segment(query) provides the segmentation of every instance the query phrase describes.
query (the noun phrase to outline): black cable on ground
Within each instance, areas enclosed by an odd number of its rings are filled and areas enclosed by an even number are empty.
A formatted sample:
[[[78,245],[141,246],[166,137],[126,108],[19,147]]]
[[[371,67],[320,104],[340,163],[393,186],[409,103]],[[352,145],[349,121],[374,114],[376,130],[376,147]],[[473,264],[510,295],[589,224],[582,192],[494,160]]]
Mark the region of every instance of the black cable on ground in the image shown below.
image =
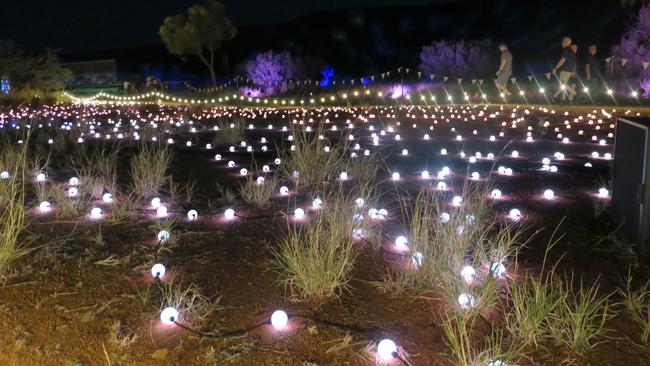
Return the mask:
[[[177,325],[183,329],[192,333],[198,336],[208,338],[214,339],[218,339],[234,337],[240,337],[245,335],[249,332],[265,325],[270,324],[270,320],[265,321],[242,329],[227,331],[228,332],[212,333],[202,332],[194,329],[188,326],[178,322],[176,320],[172,321]]]

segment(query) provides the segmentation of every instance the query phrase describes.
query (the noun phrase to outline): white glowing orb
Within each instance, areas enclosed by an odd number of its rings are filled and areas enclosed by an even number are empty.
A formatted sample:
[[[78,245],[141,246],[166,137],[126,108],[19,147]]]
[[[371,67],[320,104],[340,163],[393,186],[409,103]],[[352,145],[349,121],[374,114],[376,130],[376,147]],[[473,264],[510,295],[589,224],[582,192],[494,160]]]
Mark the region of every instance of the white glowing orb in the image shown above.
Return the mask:
[[[283,330],[287,327],[288,321],[288,317],[287,313],[281,310],[276,310],[276,311],[272,313],[271,319],[271,323],[273,327],[277,330]]]
[[[217,162],[218,161],[222,160],[222,156],[220,154],[216,154],[214,158]]]
[[[281,159],[277,158],[274,160],[274,164],[276,165],[280,165],[281,163]]]
[[[51,207],[50,203],[46,201],[44,201],[39,204],[39,208],[41,212],[46,212],[50,211]]]
[[[79,179],[77,177],[73,177],[69,179],[69,185],[71,186],[75,186],[79,185]]]
[[[462,293],[458,296],[457,300],[462,310],[463,309],[468,309],[474,307],[475,301],[474,297],[470,294],[466,293]]]
[[[235,167],[235,162],[231,160],[231,162],[230,160],[227,164],[227,165],[230,169],[231,168]]]
[[[600,188],[598,191],[598,196],[602,198],[606,198],[609,197],[609,190],[605,188]]]
[[[501,198],[502,194],[502,192],[498,189],[493,189],[491,192],[491,196],[493,199],[497,199]]]
[[[248,174],[248,170],[246,168],[242,168],[241,170],[240,168],[240,175],[242,176],[246,176]]]
[[[43,173],[38,173],[36,177],[36,180],[40,182],[44,181],[46,178],[45,174]]]
[[[515,221],[519,221],[522,217],[522,214],[520,210],[515,208],[516,209],[511,209],[509,213],[509,218]]]
[[[440,216],[441,221],[442,223],[446,223],[450,221],[451,217],[449,213],[445,212],[443,212]]]
[[[68,197],[76,197],[78,194],[78,189],[75,187],[70,187],[68,190]]]
[[[441,148],[440,154],[443,155],[447,155],[447,150],[443,148],[442,150]]]
[[[458,196],[454,196],[452,200],[452,205],[455,206],[460,206],[462,202],[462,197]]]
[[[400,179],[400,174],[398,172],[394,172],[393,174],[392,172],[391,179],[394,181],[396,181]]]
[[[479,180],[480,178],[480,176],[478,172],[472,172],[471,175],[471,179],[474,180]]]
[[[179,319],[179,314],[177,310],[175,308],[171,307],[168,307],[164,308],[160,315],[160,319],[163,324],[168,325],[175,324],[173,323]]]
[[[268,173],[270,171],[270,167],[268,165],[264,165],[262,168],[262,170],[264,173]]]
[[[397,351],[397,346],[392,340],[388,339],[383,339],[378,343],[377,350],[377,354],[379,358],[385,361],[389,361],[393,359],[394,355]]]
[[[152,199],[150,203],[153,208],[157,208],[160,207],[161,203],[161,199],[157,197],[156,197]]]
[[[512,150],[511,157],[516,158],[520,157],[519,156],[519,152],[515,150],[513,152]]]
[[[424,256],[421,252],[415,252],[412,256],[412,263],[416,266],[420,266],[423,264]]]
[[[166,270],[165,266],[164,265],[160,263],[157,263],[153,265],[151,269],[151,273],[153,277],[161,277],[165,274]]]
[[[198,212],[196,210],[192,209],[187,212],[187,218],[191,221],[193,221],[197,219],[198,217]]]
[[[171,234],[169,231],[165,230],[161,230],[157,235],[157,237],[158,241],[163,242],[167,241],[171,238]]]
[[[500,360],[489,360],[486,365],[487,366],[507,366],[509,365],[505,362]]]
[[[549,189],[546,189],[543,193],[543,195],[545,199],[550,200],[554,199],[555,195],[553,190]]]
[[[312,207],[317,210],[321,209],[323,204],[323,201],[319,198],[315,198],[312,202]]]
[[[341,181],[342,180],[346,180],[348,179],[348,175],[347,172],[341,172],[339,177]]]
[[[166,217],[168,213],[168,211],[167,207],[163,206],[159,206],[156,211],[157,216],[160,217]]]
[[[224,215],[226,219],[233,219],[235,216],[235,211],[233,209],[229,208],[230,209],[225,210]]]
[[[428,171],[426,170],[421,172],[421,178],[424,179],[429,179],[430,176]]]
[[[104,193],[102,197],[102,201],[106,203],[110,203],[113,202],[113,197],[111,193]]]
[[[355,201],[355,205],[359,208],[363,208],[365,204],[365,200],[362,198],[357,198]]]
[[[408,242],[407,238],[404,236],[398,236],[395,241],[395,246],[396,246],[398,250],[407,250],[408,248],[407,244]]]
[[[505,277],[507,273],[506,268],[501,262],[493,262],[490,267],[490,271],[493,275],[494,277],[499,278]]]
[[[285,186],[281,186],[279,191],[282,196],[285,196],[289,194],[289,188]]]
[[[472,266],[466,265],[461,269],[460,274],[462,278],[463,278],[465,282],[469,282],[473,281],[476,275],[476,271],[475,270]]]
[[[447,188],[447,184],[444,182],[438,182],[437,187],[438,190],[446,190]]]
[[[296,219],[303,219],[305,215],[305,213],[303,209],[302,208],[298,208],[294,210],[294,215]]]
[[[10,175],[8,171],[3,171],[1,172],[0,173],[0,179],[7,179],[11,176]]]
[[[102,217],[102,209],[98,207],[95,207],[91,209],[90,214],[91,218],[96,219],[98,219]]]

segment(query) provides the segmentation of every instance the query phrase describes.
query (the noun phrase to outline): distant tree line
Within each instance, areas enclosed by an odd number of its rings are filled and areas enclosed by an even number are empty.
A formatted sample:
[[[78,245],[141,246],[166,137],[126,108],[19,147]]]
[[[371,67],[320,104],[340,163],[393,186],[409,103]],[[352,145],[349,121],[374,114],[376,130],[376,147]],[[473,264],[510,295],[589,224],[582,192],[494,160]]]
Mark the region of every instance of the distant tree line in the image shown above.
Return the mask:
[[[51,50],[46,50],[39,53],[27,52],[21,47],[10,40],[0,40],[0,77],[3,81],[3,87],[0,97],[20,99],[29,96],[42,95],[54,91],[63,90],[65,81],[70,75],[70,71],[62,67],[56,54]]]

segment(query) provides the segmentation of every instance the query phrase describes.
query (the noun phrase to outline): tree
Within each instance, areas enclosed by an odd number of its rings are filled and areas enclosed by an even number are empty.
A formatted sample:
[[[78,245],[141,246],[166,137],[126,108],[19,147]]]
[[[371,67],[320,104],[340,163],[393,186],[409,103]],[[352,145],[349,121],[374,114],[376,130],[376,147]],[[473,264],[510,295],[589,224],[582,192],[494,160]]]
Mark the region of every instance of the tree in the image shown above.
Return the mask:
[[[620,62],[615,63],[616,67],[615,73],[621,73],[630,81],[641,87],[646,91],[644,96],[650,96],[650,68],[643,69],[643,62],[650,62],[650,5],[646,5],[641,8],[638,15],[636,23],[623,36],[619,44],[614,47],[613,52],[618,59],[626,59],[627,63],[623,66]]]
[[[255,58],[247,63],[246,68],[248,77],[256,84],[264,88],[263,92],[267,95],[271,94],[279,89],[281,83],[296,76],[295,63],[290,53],[286,51],[281,53],[277,53],[270,50],[263,53],[257,54]]]
[[[225,15],[226,7],[216,0],[207,0],[204,4],[193,5],[187,11],[187,15],[177,15],[166,18],[160,28],[159,33],[169,52],[180,57],[196,56],[209,70],[213,85],[217,85],[214,64],[215,54],[223,44],[233,39],[237,33],[237,29]]]
[[[11,84],[11,91],[20,90],[31,90],[47,92],[64,88],[64,82],[70,75],[70,71],[62,67],[55,53],[50,50],[46,50],[42,53],[37,54],[27,53],[20,47],[10,40],[0,40],[0,77],[7,79],[7,84]]]
[[[420,56],[421,63],[419,69],[423,72],[442,76],[457,77],[463,78],[468,77],[482,77],[487,76],[496,69],[498,65],[498,61],[496,57],[496,50],[489,40],[451,41],[442,40],[433,42],[430,46],[423,46]]]

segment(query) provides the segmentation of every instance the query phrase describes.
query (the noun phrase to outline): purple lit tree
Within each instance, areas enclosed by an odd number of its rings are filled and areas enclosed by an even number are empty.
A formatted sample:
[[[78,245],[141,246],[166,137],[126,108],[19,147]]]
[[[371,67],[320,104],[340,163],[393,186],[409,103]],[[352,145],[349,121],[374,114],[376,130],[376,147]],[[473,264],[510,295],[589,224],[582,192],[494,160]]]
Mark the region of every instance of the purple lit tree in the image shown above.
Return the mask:
[[[650,68],[643,70],[643,62],[650,62],[650,5],[645,5],[640,10],[636,22],[622,38],[619,44],[614,47],[613,54],[619,59],[627,59],[627,63],[623,66],[621,62],[615,62],[615,73],[624,75],[629,81],[644,89],[646,97],[650,96]]]
[[[247,63],[246,68],[248,77],[257,85],[263,88],[263,94],[268,95],[281,90],[282,83],[290,79],[295,77],[296,73],[294,61],[290,53],[288,52],[277,53],[273,51],[268,51],[259,54],[252,60]]]
[[[451,41],[440,40],[442,41],[434,41],[431,45],[423,47],[420,56],[421,63],[419,69],[426,73],[444,76],[464,78],[471,77],[481,77],[486,76],[494,72],[498,66],[498,60],[496,56],[496,49],[489,40]]]

